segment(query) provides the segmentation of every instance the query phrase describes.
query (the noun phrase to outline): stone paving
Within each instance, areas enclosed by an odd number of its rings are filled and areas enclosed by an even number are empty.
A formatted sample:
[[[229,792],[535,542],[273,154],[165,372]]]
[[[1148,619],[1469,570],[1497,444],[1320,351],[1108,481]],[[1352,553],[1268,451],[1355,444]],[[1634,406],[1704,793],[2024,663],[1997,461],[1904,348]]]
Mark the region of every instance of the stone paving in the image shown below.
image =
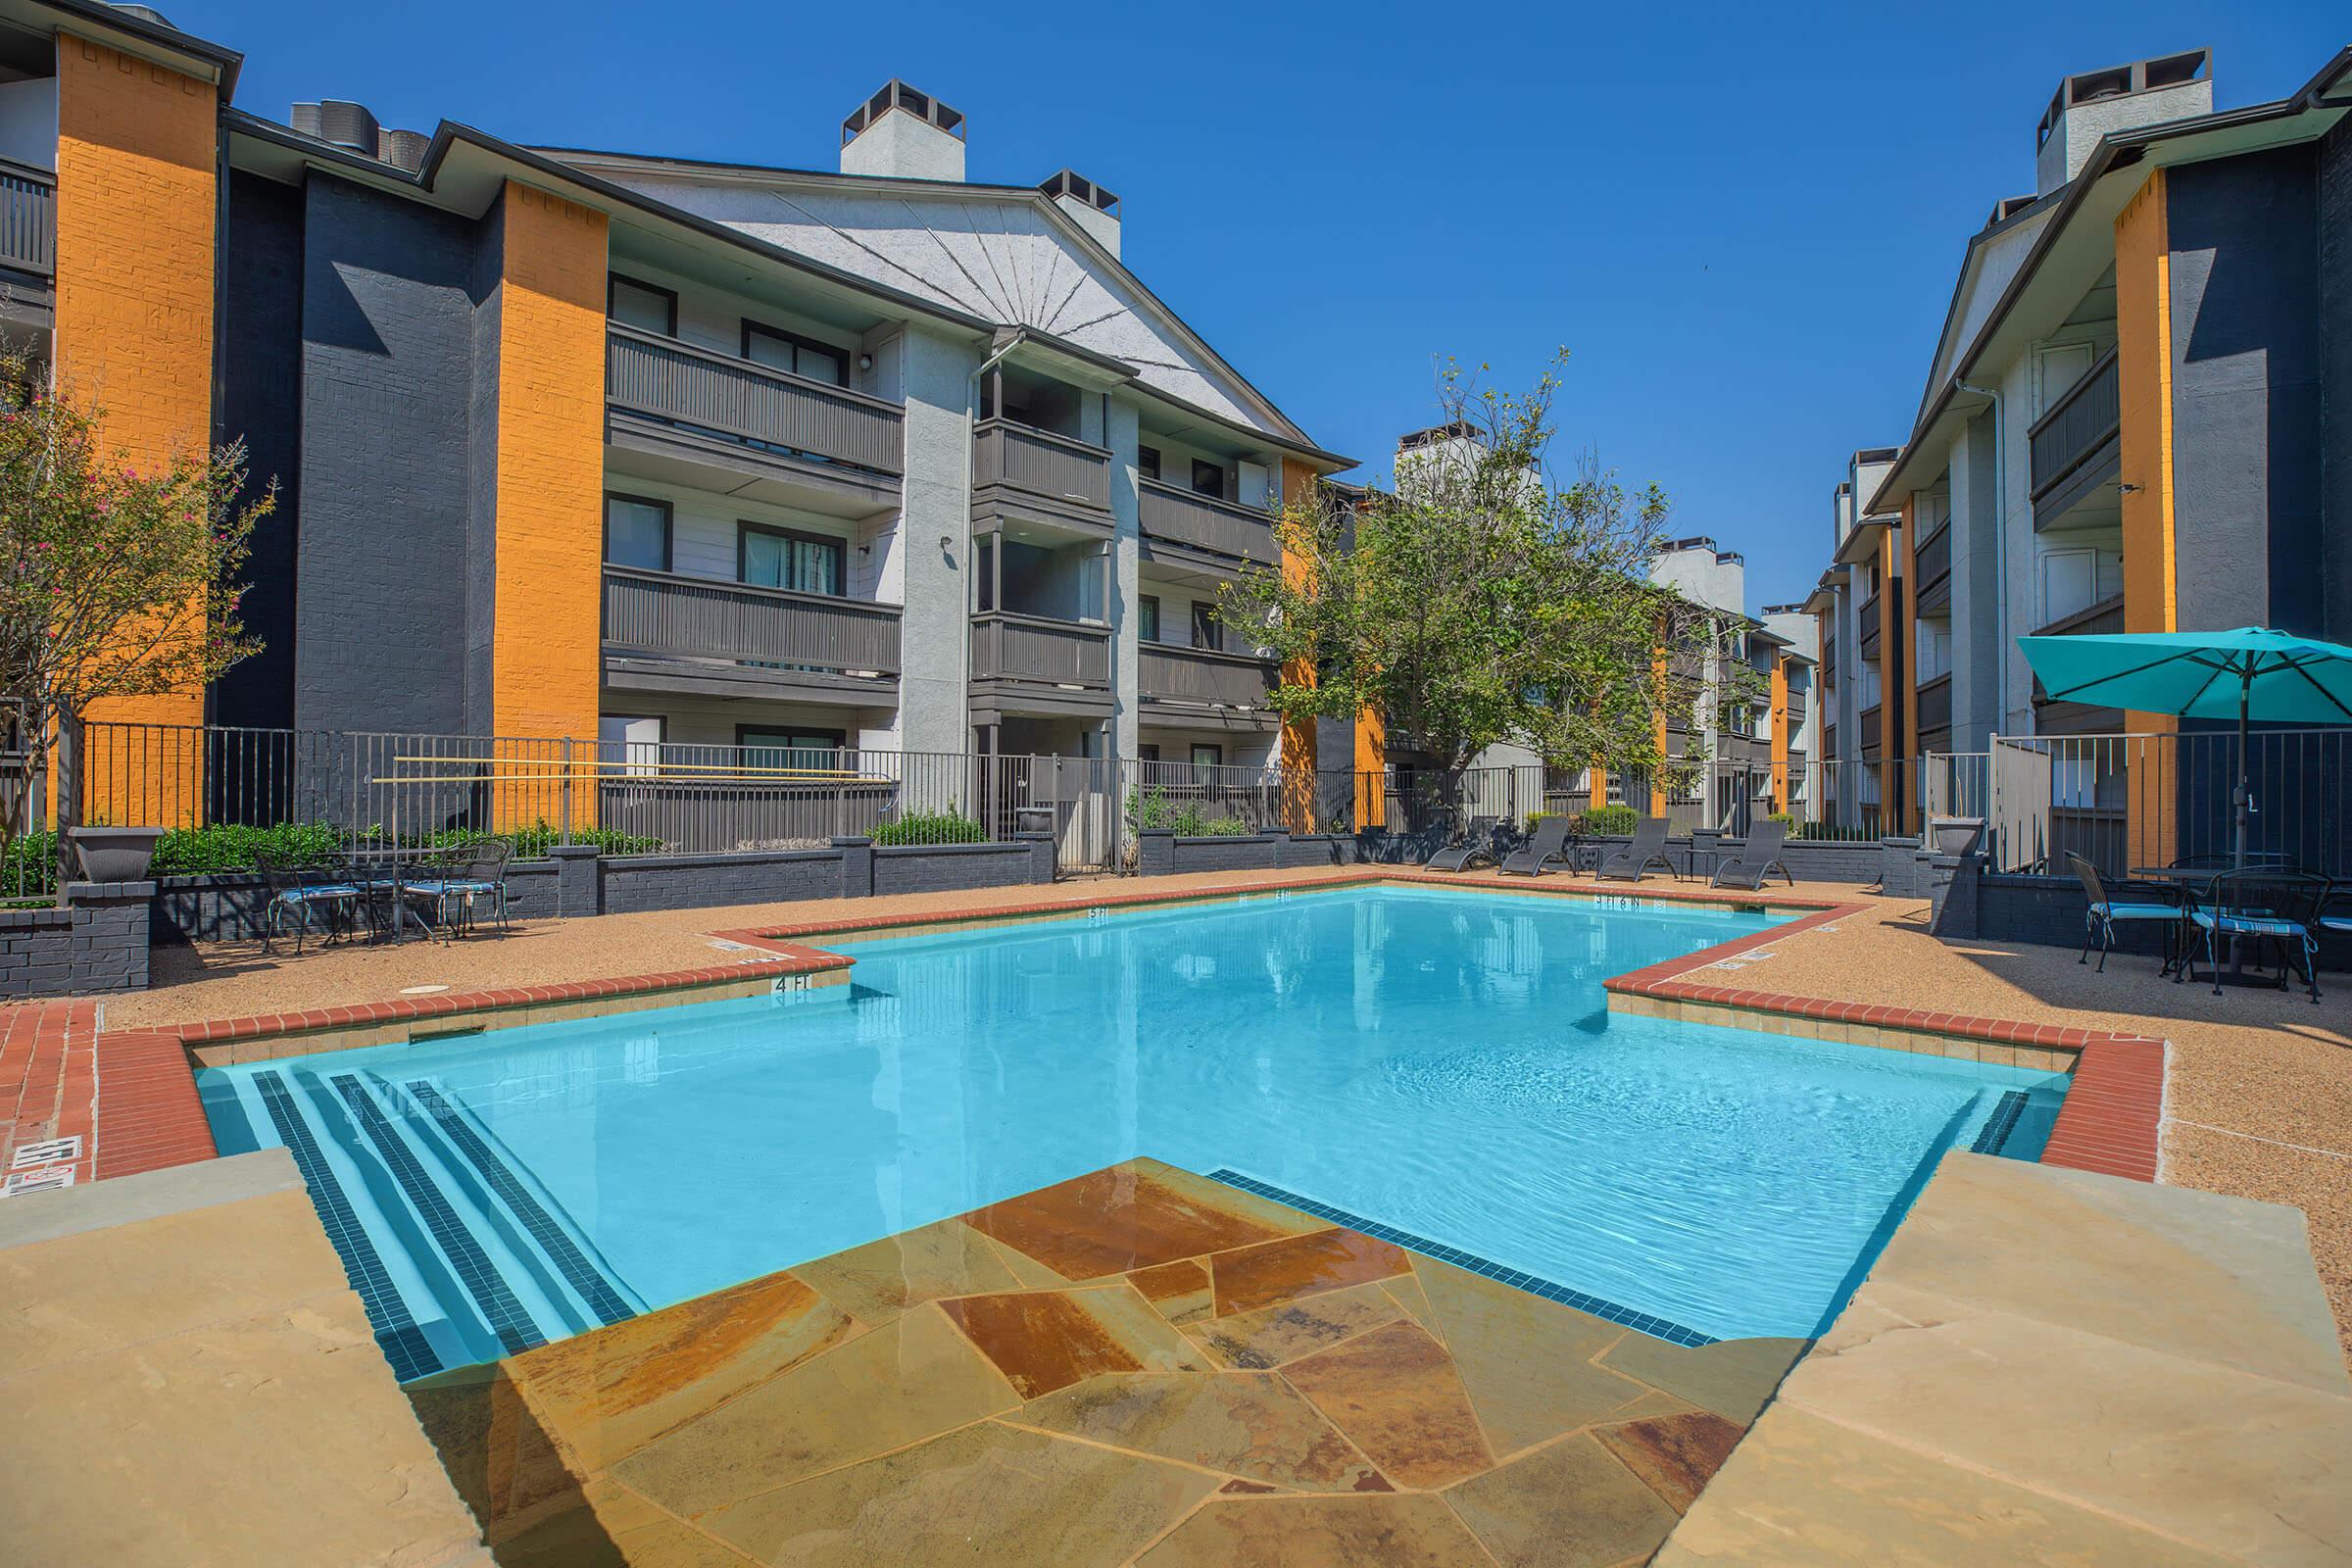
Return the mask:
[[[511,1358],[411,1384],[410,1397],[503,1564],[1138,1564],[1148,1568],[1335,1564],[1602,1565],[1645,1562],[1753,1420],[1803,1342],[1754,1339],[1683,1348],[1150,1159],[1143,1158]]]

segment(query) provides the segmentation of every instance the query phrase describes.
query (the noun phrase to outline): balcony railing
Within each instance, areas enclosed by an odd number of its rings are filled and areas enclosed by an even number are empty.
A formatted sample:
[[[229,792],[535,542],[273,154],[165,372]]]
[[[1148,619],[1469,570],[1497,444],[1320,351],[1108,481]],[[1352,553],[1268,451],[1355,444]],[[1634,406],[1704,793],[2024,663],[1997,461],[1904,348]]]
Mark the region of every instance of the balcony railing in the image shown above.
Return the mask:
[[[1141,644],[1139,679],[1143,695],[1148,699],[1208,704],[1238,708],[1265,709],[1278,677],[1276,664],[1250,655],[1148,643]]]
[[[2124,621],[2124,599],[2118,595],[2053,620],[2036,629],[2034,635],[2090,635],[2122,633],[2126,629]]]
[[[1140,524],[1142,533],[1178,545],[1269,566],[1279,559],[1269,514],[1147,478],[1140,481]]]
[[[1950,564],[1951,529],[1947,523],[1918,547],[1914,563],[1916,586],[1923,591],[1948,575]]]
[[[610,322],[608,329],[607,401],[616,409],[713,433],[733,440],[892,475],[903,471],[904,411],[889,402],[816,380],[783,372],[659,335]]]
[[[1949,728],[1952,716],[1952,684],[1950,674],[1946,672],[1920,683],[1916,691],[1918,730],[1924,736]]]
[[[1860,729],[1860,744],[1865,753],[1878,748],[1882,740],[1882,708],[1875,705],[1861,710],[1859,715]]]
[[[652,654],[838,672],[898,673],[900,662],[902,610],[897,606],[607,565],[604,572],[603,641],[615,648]]]
[[[0,265],[48,275],[54,273],[56,179],[54,173],[0,158]]]
[[[974,680],[1011,680],[1106,689],[1110,682],[1111,632],[1105,627],[1004,612],[982,612],[971,616],[971,673]]]
[[[1865,647],[1880,635],[1881,624],[1881,600],[1875,597],[1860,607],[1858,613],[1858,640]]]
[[[2032,495],[2037,501],[2071,475],[2118,433],[2120,422],[2118,356],[2112,348],[2036,420],[2029,432]]]
[[[975,427],[974,486],[1003,485],[1071,505],[1097,511],[1108,512],[1110,452],[1087,443],[1001,418],[982,421]]]

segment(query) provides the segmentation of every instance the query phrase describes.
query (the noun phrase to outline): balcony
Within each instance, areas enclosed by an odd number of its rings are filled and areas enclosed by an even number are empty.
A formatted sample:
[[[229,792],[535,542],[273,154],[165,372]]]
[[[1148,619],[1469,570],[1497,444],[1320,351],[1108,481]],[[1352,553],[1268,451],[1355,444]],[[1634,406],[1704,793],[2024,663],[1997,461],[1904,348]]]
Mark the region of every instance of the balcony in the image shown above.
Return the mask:
[[[2036,629],[2034,635],[2093,635],[2122,633],[2125,629],[2123,596],[2117,595],[2082,610],[2057,618]]]
[[[889,706],[895,703],[900,665],[902,611],[898,606],[608,565],[604,570],[603,639],[606,686],[643,691]]]
[[[1281,717],[1269,705],[1269,695],[1278,683],[1278,666],[1251,654],[1230,653],[1145,642],[1141,645],[1139,682],[1148,719],[1170,722],[1207,719],[1230,726],[1268,729],[1278,726]]]
[[[1881,599],[1876,597],[1860,606],[1858,612],[1858,642],[1863,653],[1866,657],[1879,638],[1881,627]]]
[[[1140,481],[1140,528],[1146,539],[1176,547],[1181,553],[1217,558],[1214,564],[1232,565],[1248,563],[1269,567],[1276,564],[1279,555],[1268,514],[1147,478]]]
[[[1879,750],[1882,742],[1882,707],[1875,705],[1861,710],[1859,715],[1861,752],[1867,757]]]
[[[760,497],[788,503],[805,500],[809,488],[860,502],[895,502],[904,462],[904,415],[898,405],[845,388],[777,370],[649,332],[609,322],[607,375],[610,439],[632,450],[768,476],[798,488],[795,493]]]
[[[1837,759],[1840,755],[1838,748],[1838,727],[1834,722],[1826,725],[1823,734],[1823,755],[1830,759]]]
[[[1106,538],[1112,530],[1109,498],[1110,452],[1105,448],[1004,418],[981,420],[974,430],[973,508],[976,532],[1002,531],[1006,522],[1025,522],[1057,534]]]
[[[55,173],[0,158],[0,266],[48,277],[54,275],[56,182]]]
[[[1917,546],[1914,563],[1914,582],[1923,599],[1929,590],[1948,577],[1950,565],[1951,527],[1947,524]]]
[[[1921,682],[1916,689],[1916,698],[1919,734],[1924,738],[1949,729],[1952,721],[1952,681],[1948,671]]]
[[[1001,612],[983,612],[971,616],[970,681],[975,722],[987,722],[989,713],[1010,712],[1049,715],[1106,716],[1111,710],[1111,634],[1108,627]]]
[[[2118,355],[2112,348],[2036,420],[2029,431],[2031,491],[2036,528],[2044,527],[2118,473],[2120,417]]]

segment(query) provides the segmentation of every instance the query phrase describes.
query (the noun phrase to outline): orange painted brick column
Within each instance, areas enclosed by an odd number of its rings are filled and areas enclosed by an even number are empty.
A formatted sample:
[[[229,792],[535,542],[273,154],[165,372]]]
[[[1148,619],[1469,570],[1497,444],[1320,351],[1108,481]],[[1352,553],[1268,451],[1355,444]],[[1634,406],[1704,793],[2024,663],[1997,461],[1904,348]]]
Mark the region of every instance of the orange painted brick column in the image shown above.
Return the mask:
[[[1285,827],[1296,833],[1312,833],[1322,825],[1316,817],[1316,780],[1319,763],[1317,726],[1312,716],[1285,716],[1280,729],[1281,812]],[[1282,461],[1283,494],[1294,507],[1311,504],[1321,477],[1305,465],[1288,457]],[[1281,677],[1287,686],[1314,686],[1317,674],[1311,661],[1296,658],[1285,664]],[[1307,575],[1311,565],[1285,541],[1282,546],[1280,567],[1286,581],[1296,583]]]
[[[2131,633],[2178,630],[2168,212],[2165,173],[2159,169],[2115,220],[2117,298],[2119,429],[2125,629]],[[2132,750],[2135,772],[2127,789],[2127,826],[2132,864],[2168,864],[2178,853],[2177,785],[2172,746],[2160,742]],[[2128,711],[2125,726],[2134,734],[2170,734],[2179,727],[2173,715]]]
[[[1775,811],[1790,811],[1788,761],[1790,746],[1788,677],[1787,657],[1784,652],[1776,650],[1772,657],[1769,703],[1769,734],[1772,800]]]
[[[105,411],[100,439],[135,466],[161,466],[175,454],[203,452],[212,439],[218,98],[213,84],[62,31],[57,38],[56,380],[61,394]],[[140,736],[137,769],[85,770],[84,818],[123,824],[195,822],[203,800],[195,735],[173,731]],[[91,721],[188,727],[204,722],[205,693],[193,690],[93,704]]]
[[[496,549],[492,662],[492,721],[495,735],[551,742],[595,740],[599,706],[608,218],[603,214],[511,181],[504,190],[496,453]],[[514,748],[509,771],[540,775],[557,771],[557,746]],[[537,783],[509,792],[515,804],[499,809],[500,817],[539,815],[555,792]],[[589,786],[573,791],[572,821],[594,822],[596,791]]]

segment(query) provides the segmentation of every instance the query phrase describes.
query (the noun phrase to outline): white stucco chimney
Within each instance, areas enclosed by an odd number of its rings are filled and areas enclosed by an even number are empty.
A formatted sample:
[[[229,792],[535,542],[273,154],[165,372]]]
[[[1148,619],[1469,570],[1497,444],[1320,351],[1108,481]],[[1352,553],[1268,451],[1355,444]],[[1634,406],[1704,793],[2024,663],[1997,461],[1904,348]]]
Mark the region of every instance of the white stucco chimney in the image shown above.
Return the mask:
[[[1114,257],[1120,256],[1121,219],[1119,197],[1071,170],[1064,169],[1041,183],[1039,188],[1051,197],[1056,205]]]
[[[965,122],[963,115],[931,96],[894,78],[843,122],[840,167],[843,173],[958,182],[965,179]]]
[[[2077,175],[2101,137],[2108,133],[2210,114],[2214,105],[2210,50],[2201,49],[2065,77],[2036,129],[2037,195],[2049,193]]]

